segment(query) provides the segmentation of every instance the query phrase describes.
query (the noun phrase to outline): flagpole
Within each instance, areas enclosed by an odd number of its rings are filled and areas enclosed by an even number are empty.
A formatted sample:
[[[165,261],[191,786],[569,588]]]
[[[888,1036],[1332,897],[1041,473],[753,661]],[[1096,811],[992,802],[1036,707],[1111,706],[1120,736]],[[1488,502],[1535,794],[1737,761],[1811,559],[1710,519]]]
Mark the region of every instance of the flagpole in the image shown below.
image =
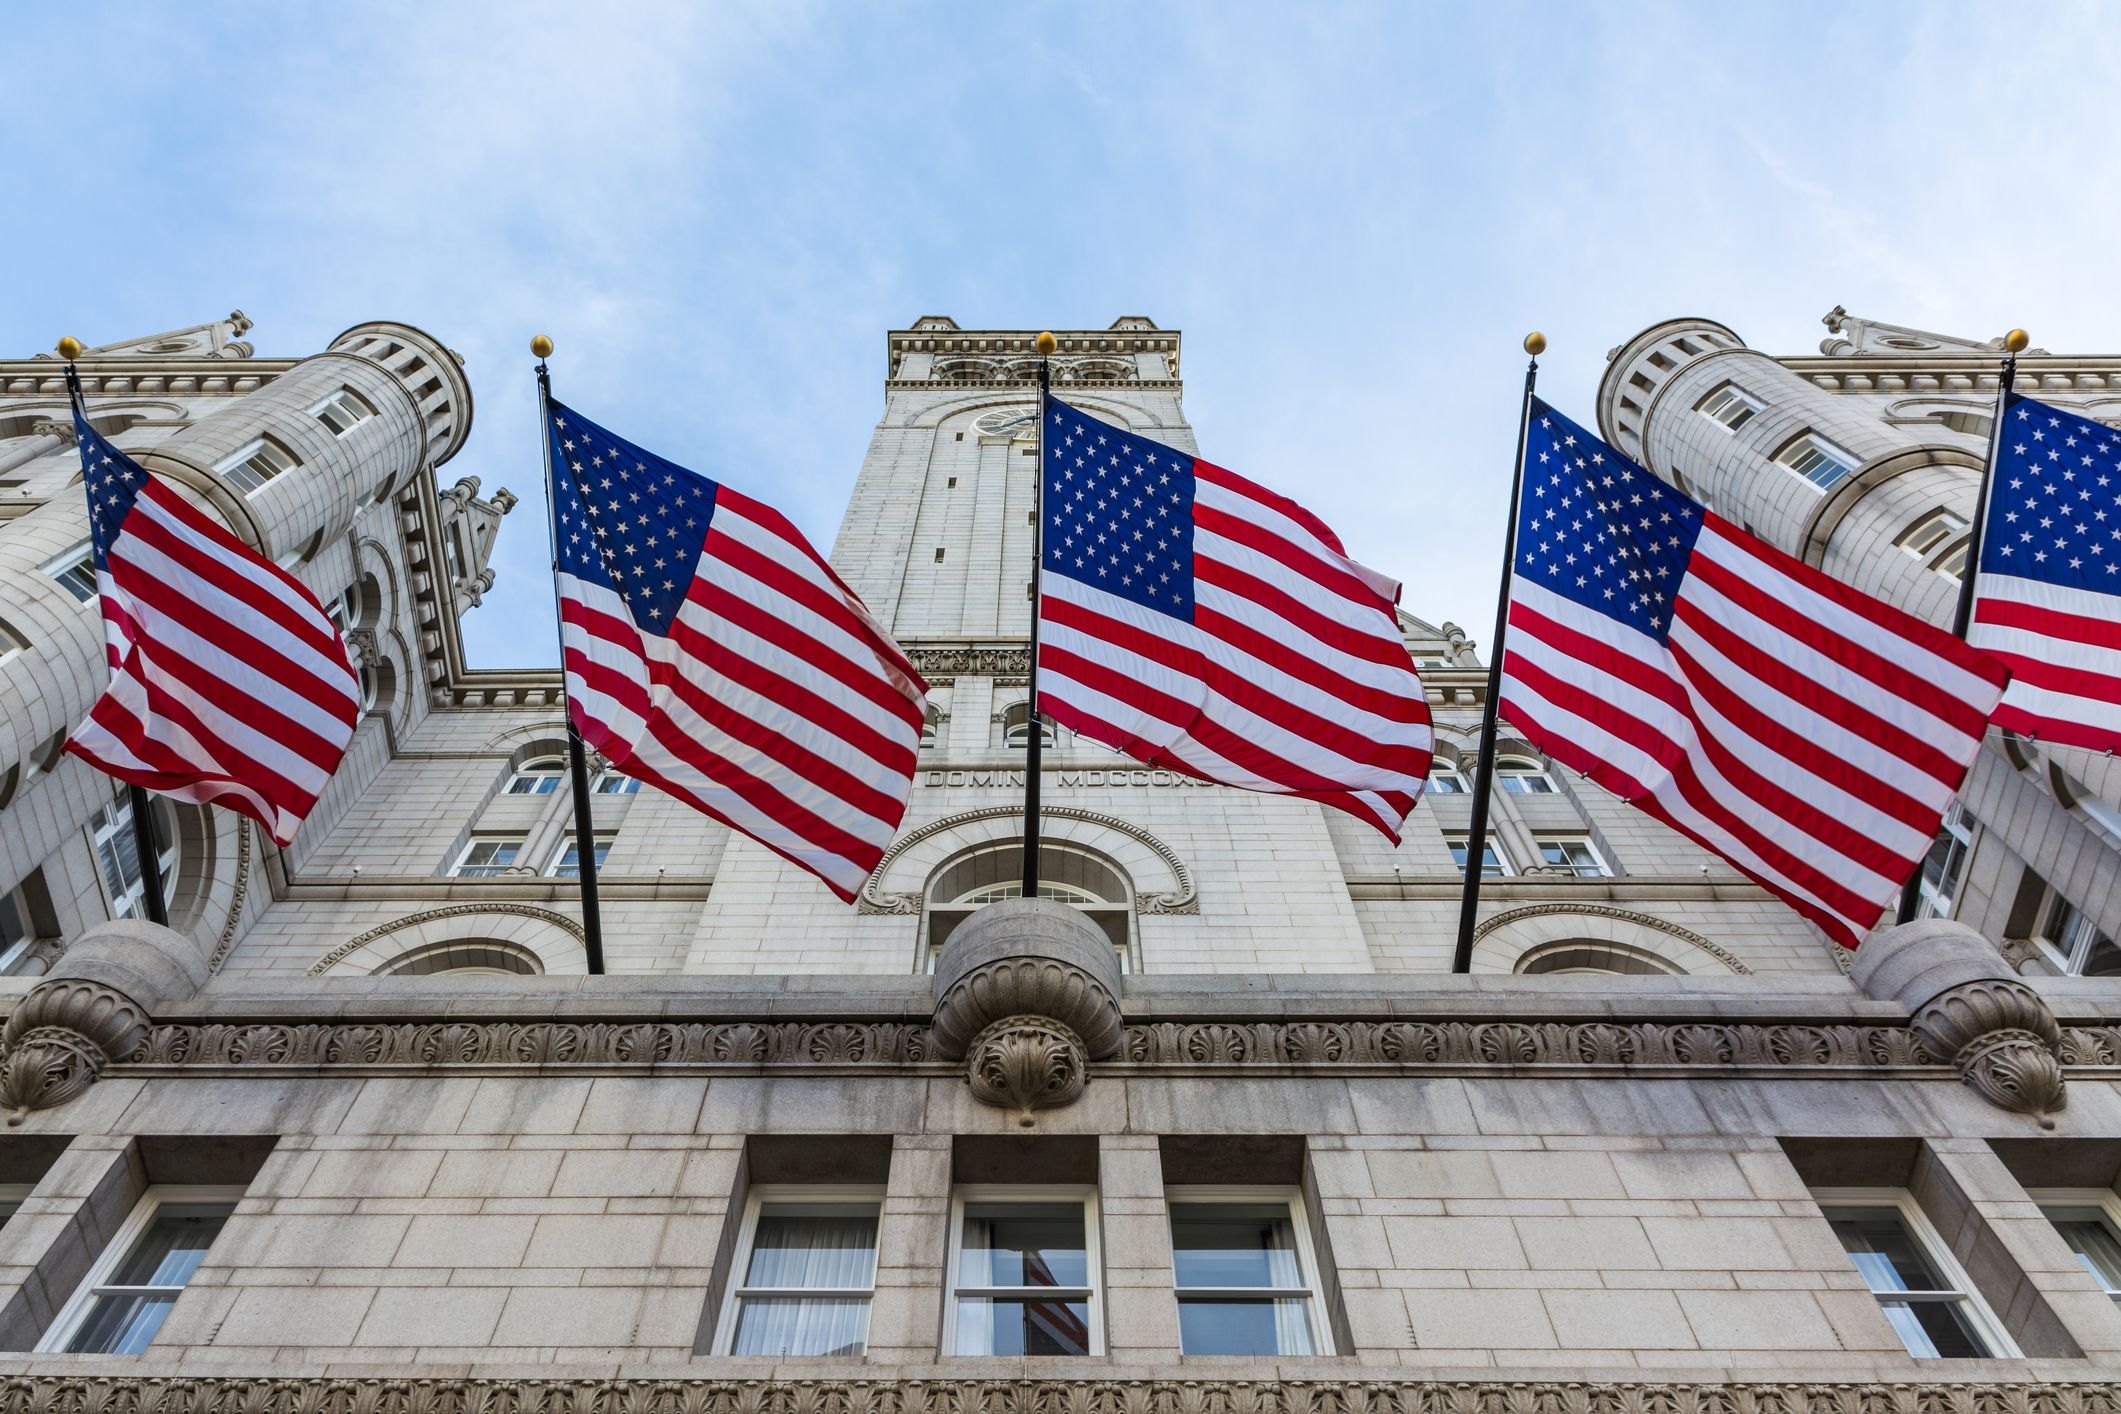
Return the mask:
[[[566,717],[576,853],[588,970],[594,976],[605,972],[592,815],[585,748],[575,724],[567,691],[564,661],[564,633],[559,614],[556,488],[551,453],[551,406],[548,368],[545,361],[553,347],[551,339],[540,334],[532,340],[531,349],[538,362],[536,368],[540,405],[540,442],[545,462],[548,508],[548,529],[551,548],[557,632],[561,632],[563,705]]]
[[[2000,371],[1999,386],[1987,456],[1983,468],[1967,542],[1966,561],[1961,574],[1951,631],[1956,638],[1966,640],[1976,599],[1976,582],[1995,465],[1998,458],[2007,404],[2014,390],[2017,355],[2029,345],[2029,336],[2024,329],[2014,328],[2003,339],[2006,354]],[[1920,885],[1928,855],[1926,851],[1903,888],[1896,923],[1914,921],[1920,907]]]
[[[1037,898],[1040,879],[1040,798],[1042,767],[1043,725],[1039,709],[1038,678],[1039,624],[1041,613],[1043,538],[1044,429],[1050,396],[1050,356],[1057,343],[1051,332],[1041,332],[1035,341],[1039,356],[1033,524],[1034,553],[1029,644],[1027,746],[1022,898]]]
[[[168,926],[168,913],[159,870],[160,851],[155,827],[152,797],[146,789],[136,784],[127,783],[128,803],[142,883],[144,913],[150,923]],[[66,361],[64,372],[72,410],[82,421],[86,421],[85,400],[75,361],[84,350],[78,339],[68,336],[58,341],[58,351]],[[94,511],[92,506],[89,513],[93,521]]]
[[[1452,967],[1454,973],[1469,973],[1486,847],[1507,624],[1530,410],[1538,368],[1537,357],[1547,347],[1543,334],[1535,331],[1526,336],[1522,346],[1530,356],[1525,376],[1505,540],[1505,550],[1490,663],[1466,851],[1460,921]]]

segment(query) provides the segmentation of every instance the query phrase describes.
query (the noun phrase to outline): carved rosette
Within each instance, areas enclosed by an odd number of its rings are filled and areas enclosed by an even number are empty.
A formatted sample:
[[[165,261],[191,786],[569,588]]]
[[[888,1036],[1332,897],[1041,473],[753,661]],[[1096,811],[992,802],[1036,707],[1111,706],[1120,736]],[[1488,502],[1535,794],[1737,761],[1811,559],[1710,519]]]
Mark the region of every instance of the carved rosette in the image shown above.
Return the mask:
[[[0,1060],[0,1101],[10,1109],[9,1124],[18,1124],[29,1111],[59,1105],[83,1092],[99,1078],[106,1063],[131,1057],[145,1042],[151,1021],[145,1008],[112,987],[82,978],[60,978],[38,984],[11,1013],[0,1041],[5,1047],[4,1060]]]
[[[1992,1103],[2004,1109],[2032,1115],[2043,1127],[2053,1128],[2051,1114],[2067,1105],[2059,1058],[2060,1028],[2043,1000],[2026,985],[2014,979],[1992,978],[1966,982],[1944,991],[1914,1011],[1910,1024],[1932,1052],[1949,1057],[1965,1083]]]
[[[1071,1028],[1043,1016],[1015,1015],[993,1022],[974,1039],[966,1053],[967,1080],[975,1096],[984,1103],[1016,1111],[1019,1125],[1031,1127],[1036,1109],[1064,1107],[1079,1098],[1087,1084],[1087,1055],[1082,1041]]]

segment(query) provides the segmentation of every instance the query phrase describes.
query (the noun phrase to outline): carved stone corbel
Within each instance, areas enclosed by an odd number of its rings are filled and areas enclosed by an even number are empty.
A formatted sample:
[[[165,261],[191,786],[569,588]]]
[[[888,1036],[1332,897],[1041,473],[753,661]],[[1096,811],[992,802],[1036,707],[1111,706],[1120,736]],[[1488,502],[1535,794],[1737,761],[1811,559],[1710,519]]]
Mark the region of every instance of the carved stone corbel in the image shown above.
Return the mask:
[[[985,906],[956,928],[936,966],[937,1004],[932,1027],[936,1055],[966,1061],[968,1085],[982,1102],[1015,1110],[1019,1125],[1032,1126],[1035,1110],[1068,1105],[1081,1095],[1088,1081],[1088,1061],[1117,1053],[1123,1041],[1117,960],[1105,935],[1077,910],[1048,900],[1014,898]]]
[[[2059,1058],[2060,1028],[2043,999],[2016,975],[1993,945],[1966,926],[1946,920],[1928,920],[1894,927],[1871,935],[1858,951],[1850,975],[1868,996],[1907,1004],[1912,1028],[1927,1050],[1950,1061],[1968,1086],[1997,1107],[2033,1116],[2043,1127],[2053,1128],[2051,1116],[2068,1102]]]
[[[147,1010],[124,993],[101,983],[80,978],[46,980],[30,991],[9,1017],[4,1034],[5,1056],[0,1062],[0,1101],[9,1109],[9,1125],[19,1124],[28,1112],[65,1103],[95,1083],[107,1062],[130,1057],[146,1039],[151,1021]]]

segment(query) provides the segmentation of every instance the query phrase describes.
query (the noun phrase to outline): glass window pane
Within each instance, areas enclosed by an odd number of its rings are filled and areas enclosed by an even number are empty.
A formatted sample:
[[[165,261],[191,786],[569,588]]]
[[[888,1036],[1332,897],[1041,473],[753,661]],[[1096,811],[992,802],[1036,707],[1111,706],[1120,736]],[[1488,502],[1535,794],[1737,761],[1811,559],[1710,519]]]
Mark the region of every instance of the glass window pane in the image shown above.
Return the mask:
[[[1088,1302],[1003,1298],[964,1298],[957,1300],[955,1353],[961,1355],[1087,1355],[1090,1350]]]
[[[2047,1209],[2051,1221],[2079,1260],[2109,1293],[2121,1292],[2121,1241],[2096,1210],[2087,1208]]]
[[[165,1204],[158,1208],[148,1227],[103,1285],[183,1287],[189,1281],[232,1212],[228,1204]]]
[[[1304,1286],[1288,1205],[1284,1204],[1234,1204],[1175,1203],[1170,1207],[1177,1286],[1182,1287],[1241,1287],[1300,1289]]]
[[[858,1211],[836,1208],[765,1204],[758,1220],[743,1285],[753,1288],[831,1289],[866,1288],[872,1284],[878,1220],[874,1208]]]
[[[168,1296],[151,1295],[112,1295],[99,1298],[87,1319],[67,1345],[68,1353],[137,1354],[145,1351],[176,1300],[173,1294]]]
[[[1187,1355],[1310,1355],[1316,1353],[1311,1336],[1308,1299],[1216,1300],[1194,1298],[1180,1300],[1182,1352]]]
[[[1084,1208],[1078,1201],[1038,1203],[969,1203],[965,1205],[958,1285],[975,1288],[1014,1287],[1082,1288],[1088,1285]]]
[[[1910,1354],[1920,1358],[1977,1358],[1990,1353],[1974,1332],[1959,1302],[1927,1302],[1917,1303],[1883,1302],[1882,1309]]]
[[[741,1300],[731,1352],[735,1355],[786,1356],[858,1356],[864,1353],[869,1305],[867,1299],[763,1298],[746,1296]]]
[[[1831,1219],[1834,1230],[1872,1292],[1949,1290],[1914,1240],[1896,1210],[1887,1209],[1836,1210]]]

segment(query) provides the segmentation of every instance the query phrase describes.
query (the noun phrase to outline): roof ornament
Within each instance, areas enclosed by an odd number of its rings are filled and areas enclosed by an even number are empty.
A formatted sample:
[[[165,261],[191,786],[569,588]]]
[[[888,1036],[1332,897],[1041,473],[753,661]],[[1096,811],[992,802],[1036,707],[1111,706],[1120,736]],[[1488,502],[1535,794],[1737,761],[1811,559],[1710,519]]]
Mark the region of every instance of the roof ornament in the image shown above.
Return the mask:
[[[1838,304],[1821,319],[1832,337],[1821,341],[1821,353],[1833,357],[1898,357],[1927,354],[1955,356],[1974,354],[1992,356],[2005,350],[2003,338],[1980,340],[1931,332],[1852,316]],[[2029,353],[2046,354],[2044,349],[2032,349]]]

